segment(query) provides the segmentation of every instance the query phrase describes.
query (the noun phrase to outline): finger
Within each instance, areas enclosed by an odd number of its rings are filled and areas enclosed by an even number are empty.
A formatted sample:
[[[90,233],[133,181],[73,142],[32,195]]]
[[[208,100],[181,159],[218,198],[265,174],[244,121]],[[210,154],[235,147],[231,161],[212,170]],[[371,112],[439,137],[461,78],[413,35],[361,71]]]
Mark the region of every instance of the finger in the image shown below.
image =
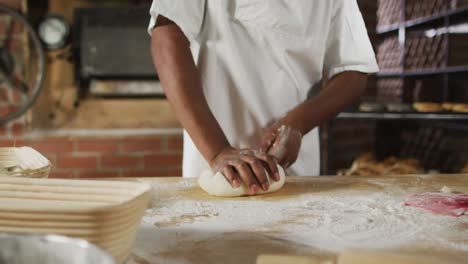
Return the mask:
[[[276,138],[276,134],[275,133],[271,133],[266,135],[262,138],[260,143],[256,149],[263,152],[268,152],[269,148],[270,149],[274,142]]]
[[[258,144],[253,147],[253,148],[255,151],[264,152],[268,152],[268,151],[271,147],[274,140],[275,139],[270,140],[262,139]]]
[[[268,174],[269,175],[276,181],[280,180],[279,179],[279,174],[278,170],[277,165],[278,164],[275,158],[265,153],[256,153],[256,155],[255,156],[265,162],[266,167]]]
[[[283,154],[282,158],[281,156],[281,159],[278,160],[278,162],[283,168],[287,168],[289,161],[289,156],[288,158],[287,154]]]
[[[233,188],[237,188],[241,186],[241,181],[238,175],[236,174],[231,166],[226,166],[224,169],[224,175],[226,179],[231,185]]]
[[[250,194],[252,195],[256,194],[259,190],[259,185],[249,166],[246,162],[242,161],[238,161],[240,162],[236,162],[235,168],[238,173],[240,177],[243,181],[248,189]]]
[[[271,134],[267,136],[264,140],[264,147],[267,149],[271,147],[274,142],[276,138],[276,135],[275,134]]]
[[[283,163],[282,167],[286,169],[290,167],[292,164],[291,160],[289,159],[285,159]]]
[[[239,154],[241,157],[244,156],[252,156],[254,153],[255,152],[251,149],[244,149],[240,151]]]
[[[241,158],[250,165],[251,170],[254,174],[261,187],[264,191],[268,191],[270,185],[269,184],[268,177],[266,173],[264,165],[263,166],[262,161],[255,157],[251,156],[245,156]]]
[[[268,153],[268,154],[272,156],[273,156],[283,167],[287,152],[287,147],[284,145],[280,144],[277,142],[274,143],[274,144]]]
[[[288,140],[291,133],[291,128],[290,128],[286,126],[281,126],[279,130],[278,135],[275,140],[275,144],[284,145],[286,145]]]
[[[284,126],[282,126],[280,130],[279,134],[268,153],[276,158],[280,161],[284,161],[284,157],[285,159],[287,152],[288,140],[288,128]]]
[[[232,162],[229,159],[225,160],[217,161],[213,167],[213,170],[216,172],[223,172],[225,167],[229,166],[229,163]]]

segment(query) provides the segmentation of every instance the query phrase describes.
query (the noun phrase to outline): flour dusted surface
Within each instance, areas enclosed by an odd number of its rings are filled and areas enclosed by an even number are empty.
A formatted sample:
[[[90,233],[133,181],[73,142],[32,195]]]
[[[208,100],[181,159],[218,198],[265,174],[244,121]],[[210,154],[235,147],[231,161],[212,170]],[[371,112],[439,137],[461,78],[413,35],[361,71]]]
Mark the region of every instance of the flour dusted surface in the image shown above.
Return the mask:
[[[288,198],[284,198],[279,201],[252,197],[240,199],[181,199],[177,197],[158,200],[156,195],[152,210],[148,210],[143,220],[143,232],[140,232],[135,254],[148,260],[153,259],[163,253],[173,252],[176,247],[179,252],[191,247],[195,250],[203,249],[203,245],[216,245],[231,240],[242,241],[242,235],[257,241],[269,240],[279,243],[289,244],[331,252],[338,252],[348,248],[382,249],[399,248],[416,244],[420,247],[431,247],[468,252],[468,245],[458,238],[468,237],[468,229],[459,227],[468,225],[468,217],[457,218],[438,215],[416,208],[403,206],[405,196],[379,191],[356,191],[348,190],[336,195],[318,192],[305,193]],[[178,187],[193,188],[193,183],[182,181]]]

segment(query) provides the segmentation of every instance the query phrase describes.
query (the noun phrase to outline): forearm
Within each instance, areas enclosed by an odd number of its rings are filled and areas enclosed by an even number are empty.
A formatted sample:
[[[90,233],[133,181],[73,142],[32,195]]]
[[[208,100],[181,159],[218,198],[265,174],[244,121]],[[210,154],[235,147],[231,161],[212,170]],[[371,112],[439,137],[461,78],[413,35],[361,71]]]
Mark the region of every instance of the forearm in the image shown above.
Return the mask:
[[[298,130],[304,135],[327,120],[334,117],[345,108],[359,99],[366,87],[367,83],[367,76],[364,74],[356,72],[344,72],[331,79],[324,88],[319,95],[309,99],[295,108],[279,121],[280,124],[284,124],[292,127]]]
[[[151,51],[152,51],[153,60],[166,95],[176,114],[182,125],[190,135],[194,143],[208,162],[212,161],[219,152],[229,144],[221,128],[210,110],[203,92],[200,74],[194,62],[190,49],[190,44],[180,29],[174,24],[157,27],[153,30]]]

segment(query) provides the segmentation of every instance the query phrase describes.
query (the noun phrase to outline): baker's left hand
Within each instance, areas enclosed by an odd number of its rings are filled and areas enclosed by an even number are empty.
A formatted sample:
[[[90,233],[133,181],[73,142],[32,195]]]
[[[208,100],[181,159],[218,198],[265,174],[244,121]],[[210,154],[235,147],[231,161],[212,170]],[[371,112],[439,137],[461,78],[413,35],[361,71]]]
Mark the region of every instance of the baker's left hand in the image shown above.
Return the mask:
[[[294,128],[290,126],[286,125],[282,125],[277,123],[268,128],[264,133],[259,143],[256,147],[259,151],[267,153],[272,156],[276,158],[279,164],[285,169],[291,166],[297,159],[299,152],[302,140],[302,136],[301,132]]]

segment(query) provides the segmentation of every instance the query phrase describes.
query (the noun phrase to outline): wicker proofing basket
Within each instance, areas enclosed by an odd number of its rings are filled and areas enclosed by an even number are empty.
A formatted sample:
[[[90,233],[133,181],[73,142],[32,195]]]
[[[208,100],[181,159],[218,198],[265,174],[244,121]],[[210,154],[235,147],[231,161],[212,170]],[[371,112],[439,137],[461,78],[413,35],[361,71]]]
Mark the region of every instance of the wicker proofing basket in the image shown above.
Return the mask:
[[[51,168],[50,162],[42,154],[31,148],[27,147],[16,148],[12,147],[0,147],[0,176],[16,177],[37,178],[47,178],[50,172]],[[37,160],[40,162],[36,166],[32,166],[24,164],[24,159]],[[28,157],[24,157],[25,153],[27,153]]]
[[[148,184],[133,182],[99,181],[44,179],[34,179],[19,177],[0,177],[0,232],[19,234],[42,235],[52,234],[82,239],[86,240],[102,248],[111,254],[119,263],[123,263],[130,254],[142,216],[148,205],[151,189]]]

